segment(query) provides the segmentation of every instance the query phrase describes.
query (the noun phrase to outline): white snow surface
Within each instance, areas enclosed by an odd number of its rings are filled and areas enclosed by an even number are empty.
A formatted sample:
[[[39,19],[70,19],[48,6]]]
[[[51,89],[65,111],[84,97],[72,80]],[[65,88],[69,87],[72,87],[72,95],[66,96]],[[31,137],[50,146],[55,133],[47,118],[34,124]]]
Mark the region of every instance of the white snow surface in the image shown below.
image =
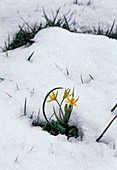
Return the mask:
[[[31,47],[22,47],[8,52],[7,54],[2,52],[0,54],[0,78],[5,78],[3,81],[0,79],[0,138],[0,170],[49,170],[47,169],[56,170],[113,170],[117,170],[117,124],[116,119],[104,136],[101,142],[97,144],[96,140],[109,122],[117,112],[116,109],[112,114],[111,110],[117,101],[117,65],[117,41],[103,36],[99,36],[73,33],[56,27],[57,28],[49,28],[41,30],[34,38],[35,42]],[[82,5],[75,5],[72,0],[28,0],[12,1],[2,0],[0,7],[0,46],[3,46],[8,34],[13,35],[18,29],[18,25],[23,23],[21,17],[31,24],[38,20],[43,20],[42,8],[43,6],[46,11],[51,13],[51,9],[57,9],[61,7],[61,13],[67,12],[68,10],[75,11],[75,16],[80,25],[87,25],[92,26],[96,25],[100,22],[103,26],[111,25],[117,16],[117,0],[104,0],[100,2],[99,0],[91,0],[91,6],[86,5],[88,1],[82,0]],[[82,129],[84,136],[83,140],[71,138],[68,140],[64,135],[53,136],[43,130],[39,127],[32,127],[29,117],[33,111],[35,116],[37,116],[40,107],[40,118],[44,119],[41,111],[43,100],[48,91],[55,87],[60,87],[75,89],[75,97],[79,96],[78,106],[74,108],[70,121],[71,124],[74,124]],[[27,116],[23,116],[24,101],[27,97]],[[30,61],[27,61],[27,59],[32,52],[35,52]],[[66,74],[68,69],[69,75]],[[93,79],[89,76],[91,75]],[[83,84],[81,78],[82,76]]]

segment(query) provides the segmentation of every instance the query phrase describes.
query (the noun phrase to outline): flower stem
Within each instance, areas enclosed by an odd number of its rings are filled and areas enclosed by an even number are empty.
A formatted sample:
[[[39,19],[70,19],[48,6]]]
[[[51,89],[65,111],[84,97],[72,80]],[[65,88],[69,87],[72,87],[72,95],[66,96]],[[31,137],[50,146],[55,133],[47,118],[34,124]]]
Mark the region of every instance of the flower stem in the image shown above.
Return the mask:
[[[56,88],[55,88],[48,92],[46,96],[45,97],[44,101],[43,102],[42,109],[45,120],[49,123],[49,121],[46,115],[45,110],[45,104],[48,97],[50,93],[54,91],[55,90],[60,89],[64,89],[62,87],[58,87]]]
[[[61,104],[57,101],[59,100],[55,100],[57,103],[59,107],[59,115],[62,120],[62,116],[64,116],[63,111],[61,107]],[[61,116],[61,114],[62,114],[62,115]]]

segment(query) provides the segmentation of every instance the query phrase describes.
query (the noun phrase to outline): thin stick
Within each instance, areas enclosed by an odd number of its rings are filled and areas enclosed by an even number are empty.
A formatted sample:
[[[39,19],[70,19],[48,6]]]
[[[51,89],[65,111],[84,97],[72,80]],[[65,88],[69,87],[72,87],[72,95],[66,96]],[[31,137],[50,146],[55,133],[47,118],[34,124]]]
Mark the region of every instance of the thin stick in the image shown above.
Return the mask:
[[[108,129],[113,122],[117,117],[117,115],[115,116],[114,117],[107,126],[102,133],[96,140],[96,142],[99,142],[100,140]]]
[[[115,105],[111,110],[112,113],[116,108],[117,106],[117,102]]]
[[[45,97],[44,101],[43,102],[42,109],[44,117],[47,122],[48,124],[49,122],[49,121],[46,115],[45,110],[45,104],[47,99],[51,92],[55,91],[53,90],[64,89],[62,87],[59,87],[55,88],[48,92],[46,96]]]

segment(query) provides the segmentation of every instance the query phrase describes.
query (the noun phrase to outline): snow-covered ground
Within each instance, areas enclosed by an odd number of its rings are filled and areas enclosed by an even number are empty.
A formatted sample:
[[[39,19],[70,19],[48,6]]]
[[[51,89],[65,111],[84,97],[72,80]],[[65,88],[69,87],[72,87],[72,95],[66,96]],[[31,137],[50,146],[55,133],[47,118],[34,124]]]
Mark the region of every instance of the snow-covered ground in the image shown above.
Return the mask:
[[[60,28],[49,28],[41,31],[34,37],[35,43],[31,46],[26,48],[22,47],[6,53],[0,53],[0,79],[0,94],[0,141],[0,170],[49,170],[47,169],[56,170],[78,170],[117,170],[117,135],[116,131],[117,127],[117,122],[115,121],[105,135],[100,143],[96,143],[95,141],[107,124],[117,112],[110,113],[117,100],[116,92],[117,88],[117,69],[116,65],[117,61],[117,41],[103,36],[88,35],[71,33]],[[99,21],[105,27],[112,24],[117,15],[117,4],[116,0],[104,0],[100,2],[99,0],[91,0],[91,5],[87,6],[88,1],[78,0],[83,3],[80,5],[73,4],[73,0],[26,0],[14,1],[2,0],[0,7],[0,46],[3,46],[8,34],[12,36],[18,29],[18,25],[23,24],[23,20],[21,18],[32,24],[38,21],[44,20],[42,12],[42,6],[50,15],[51,9],[55,10],[61,7],[61,12],[73,11],[78,25],[94,26],[99,24]],[[71,138],[68,141],[65,136],[60,135],[55,137],[44,131],[40,128],[31,126],[30,114],[38,115],[39,108],[41,109],[43,100],[48,91],[57,86],[61,86],[64,88],[75,88],[75,95],[80,97],[77,105],[74,109],[70,122],[81,128],[84,134],[83,142],[78,139]],[[23,115],[24,99],[27,98],[27,115],[25,118]],[[32,52],[35,52],[30,62],[26,60]],[[43,119],[42,110],[40,114],[41,119]],[[81,81],[81,76],[82,74],[83,85]],[[68,76],[66,70],[68,70],[69,74]],[[93,78],[93,80],[91,79],[90,74]]]

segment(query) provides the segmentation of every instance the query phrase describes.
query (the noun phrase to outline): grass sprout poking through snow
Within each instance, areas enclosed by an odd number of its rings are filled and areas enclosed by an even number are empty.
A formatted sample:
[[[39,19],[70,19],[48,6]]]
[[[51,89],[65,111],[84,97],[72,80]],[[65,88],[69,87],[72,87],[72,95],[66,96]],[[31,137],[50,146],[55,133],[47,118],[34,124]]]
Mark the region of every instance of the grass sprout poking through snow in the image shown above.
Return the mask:
[[[27,98],[25,98],[24,107],[24,116],[26,116],[27,112]]]
[[[27,59],[29,61],[31,61],[31,59],[34,53],[34,50],[29,56]]]
[[[82,33],[92,34],[97,35],[102,35],[106,36],[110,38],[117,39],[117,27],[115,31],[114,29],[115,25],[115,20],[114,20],[111,26],[112,27],[108,27],[107,30],[105,30],[102,28],[101,27],[99,24],[98,27],[89,27],[83,26],[85,27],[80,27]]]
[[[65,88],[61,101],[58,100],[58,96],[59,92],[58,90],[62,90],[64,88],[60,87],[58,87],[53,89],[46,95],[46,96],[43,103],[43,114],[46,122],[43,125],[43,130],[45,130],[49,132],[50,134],[55,135],[55,136],[59,134],[66,135],[68,140],[71,137],[75,137],[75,138],[79,137],[78,127],[77,129],[77,127],[73,125],[69,125],[69,121],[72,113],[73,111],[73,107],[76,106],[77,106],[77,102],[79,98],[74,98],[74,89],[72,93],[70,88],[66,89]],[[45,112],[45,106],[46,102],[50,102],[48,103],[55,102],[57,105],[58,109],[53,106],[53,115],[51,117],[51,119],[48,119],[47,114]],[[33,122],[33,125],[35,125],[35,122]],[[52,119],[52,117],[53,117],[55,118]],[[40,127],[40,122],[39,125]]]
[[[59,15],[60,11],[60,7],[57,11],[56,9],[56,12],[51,11],[52,16],[49,17],[43,8],[43,14],[46,21],[45,28],[50,27],[60,27],[64,29],[69,30],[71,32],[75,32],[77,31],[75,27],[76,26],[72,27],[72,26],[74,22],[72,24],[71,22],[73,15],[73,11],[72,14],[69,10],[66,14],[64,14],[61,16]]]

